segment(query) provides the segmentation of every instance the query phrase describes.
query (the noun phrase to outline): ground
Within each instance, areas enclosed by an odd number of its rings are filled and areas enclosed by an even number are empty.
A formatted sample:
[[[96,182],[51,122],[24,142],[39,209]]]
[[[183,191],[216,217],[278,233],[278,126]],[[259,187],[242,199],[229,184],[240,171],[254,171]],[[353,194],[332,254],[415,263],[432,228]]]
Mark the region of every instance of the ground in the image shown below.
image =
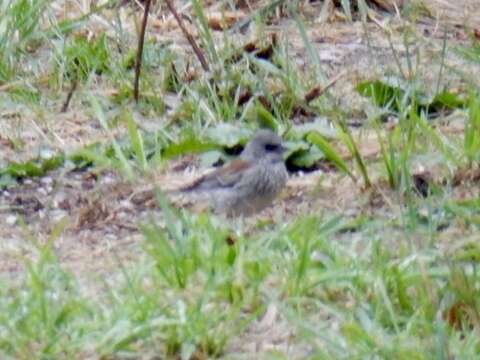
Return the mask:
[[[211,163],[196,149],[150,163],[144,172],[135,164],[135,175],[130,178],[121,164],[101,157],[85,168],[70,160],[38,177],[20,177],[0,190],[0,271],[7,290],[0,333],[2,354],[15,358],[127,358],[177,357],[199,359],[211,357],[340,358],[431,358],[433,352],[453,358],[478,354],[480,346],[471,333],[479,332],[478,279],[476,272],[479,178],[478,166],[448,158],[462,142],[473,106],[444,111],[420,126],[410,152],[404,150],[411,146],[397,137],[391,150],[408,155],[412,186],[393,186],[388,181],[383,140],[401,126],[401,115],[386,112],[356,90],[358,83],[395,76],[410,80],[431,95],[438,91],[437,83],[453,94],[467,95],[479,88],[479,63],[461,55],[459,49],[475,47],[480,27],[480,5],[475,1],[403,1],[386,11],[381,2],[372,1],[365,22],[356,6],[351,9],[353,20],[337,1],[299,1],[294,11],[286,5],[251,20],[246,30],[233,30],[229,21],[236,24],[269,5],[264,1],[238,2],[234,11],[218,2],[174,2],[187,28],[208,55],[212,73],[219,72],[208,49],[210,36],[226,65],[229,57],[219,50],[250,43],[260,49],[279,44],[295,74],[281,82],[286,73],[270,69],[272,57],[237,65],[245,83],[254,64],[266,72],[264,83],[259,74],[248,91],[283,95],[293,89],[295,101],[308,110],[306,115],[294,111],[274,124],[294,148],[297,138],[287,135],[313,123],[323,134],[336,133],[335,120],[341,111],[369,177],[367,182],[348,142],[334,136],[332,146],[354,175],[355,181],[330,159],[323,158],[306,167],[292,166],[288,186],[270,209],[246,219],[226,219],[200,211],[190,200],[169,195],[174,216],[157,200],[156,189],[173,190],[203,173]],[[0,166],[31,161],[44,153],[67,155],[94,143],[110,144],[123,136],[135,141],[124,114],[129,113],[139,132],[159,134],[160,142],[181,143],[183,128],[205,138],[210,128],[225,123],[252,128],[249,110],[233,111],[214,94],[223,86],[197,89],[216,77],[203,70],[178,23],[162,2],[153,3],[147,29],[147,44],[160,44],[171,52],[187,86],[176,93],[165,84],[166,63],[156,63],[162,51],[146,56],[142,77],[141,97],[159,100],[164,111],[157,109],[152,99],[144,109],[123,95],[133,79],[133,69],[115,69],[107,75],[93,71],[78,86],[66,111],[61,111],[71,86],[61,59],[75,34],[94,42],[103,32],[116,59],[124,59],[135,47],[144,2],[127,2],[95,11],[88,1],[53,2],[46,6],[38,28],[46,29],[66,19],[78,19],[80,14],[91,14],[69,36],[50,37],[18,60],[32,68],[0,84],[4,105],[0,110]],[[211,29],[217,21],[227,21],[223,31],[212,30],[206,35],[195,6],[201,7]],[[330,85],[313,104],[300,103],[308,89]],[[13,92],[18,87],[32,88],[40,93],[33,102]],[[66,284],[51,276],[45,264],[71,279]],[[372,123],[378,116],[383,118],[381,131]],[[248,107],[263,96],[251,93]],[[264,107],[278,112],[270,97]],[[45,310],[43,316],[32,316],[39,307]],[[98,99],[99,111],[91,97]]]

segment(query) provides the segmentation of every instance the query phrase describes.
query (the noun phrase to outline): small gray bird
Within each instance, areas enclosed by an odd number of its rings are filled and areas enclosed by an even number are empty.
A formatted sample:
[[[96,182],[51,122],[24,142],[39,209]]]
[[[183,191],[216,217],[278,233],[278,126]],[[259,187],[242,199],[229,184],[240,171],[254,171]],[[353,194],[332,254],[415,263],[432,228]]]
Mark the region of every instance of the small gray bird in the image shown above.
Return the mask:
[[[282,139],[272,131],[263,129],[257,132],[241,153],[239,158],[224,166],[195,180],[192,184],[180,189],[181,192],[192,192],[206,196],[215,211],[230,216],[244,216],[260,211],[272,203],[274,199],[285,186],[288,176],[285,164],[282,155],[286,149],[282,146]]]

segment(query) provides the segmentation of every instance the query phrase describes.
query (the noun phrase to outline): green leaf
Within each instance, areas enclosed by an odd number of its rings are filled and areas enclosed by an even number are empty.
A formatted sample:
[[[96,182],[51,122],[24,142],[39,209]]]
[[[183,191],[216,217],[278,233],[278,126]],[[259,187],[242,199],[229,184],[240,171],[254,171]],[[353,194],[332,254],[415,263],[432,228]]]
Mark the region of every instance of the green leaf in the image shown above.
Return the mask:
[[[298,167],[305,168],[311,168],[315,165],[321,160],[325,158],[325,154],[317,147],[315,146],[305,150],[297,152],[288,158],[289,162]]]
[[[322,118],[318,117],[314,121],[301,124],[295,125],[288,131],[289,137],[292,137],[296,139],[303,139],[306,135],[312,131],[316,131],[323,136],[330,139],[337,139],[338,135],[336,129],[330,125],[330,122],[326,118]]]
[[[357,92],[363,96],[367,97],[372,99],[375,105],[384,108],[386,108],[392,111],[398,111],[398,105],[401,101],[404,95],[404,90],[397,86],[389,85],[379,80],[373,81],[366,81],[359,84],[356,87]]]
[[[467,101],[456,94],[446,91],[444,91],[437,94],[432,100],[429,105],[430,107],[437,108],[441,107],[444,108],[453,109],[458,108],[462,108],[466,106]]]
[[[333,162],[335,166],[352,178],[354,181],[356,180],[353,174],[349,169],[348,166],[329,143],[324,138],[322,135],[315,131],[312,131],[307,135],[306,140],[318,147],[324,154],[326,158]]]
[[[55,169],[62,165],[64,161],[64,155],[59,155],[44,159],[37,159],[29,161],[23,163],[19,163],[15,162],[0,170],[0,176],[7,175],[12,178],[32,177],[43,176],[48,171]]]
[[[106,36],[104,33],[94,39],[90,40],[82,35],[76,35],[71,42],[65,49],[65,60],[66,64],[65,69],[65,76],[73,80],[85,81],[92,72],[101,73],[110,69],[110,63],[109,51]]]
[[[259,102],[257,102],[255,108],[256,111],[259,124],[262,127],[266,127],[276,131],[278,127],[277,123],[273,115]]]
[[[244,128],[240,128],[231,124],[227,123],[221,123],[213,127],[208,129],[206,133],[208,138],[214,143],[221,146],[231,148],[240,144],[244,144],[248,140],[251,135],[251,131]]]
[[[302,153],[309,150],[311,148],[311,144],[303,140],[296,140],[294,141],[288,141],[284,143],[285,147],[287,148],[286,153],[286,157],[288,158],[293,155],[297,154]]]
[[[194,153],[200,153],[217,149],[219,147],[216,143],[202,141],[193,135],[189,135],[189,136],[181,140],[180,142],[167,146],[164,150],[162,154],[164,158],[169,159],[185,154]]]
[[[395,77],[384,78],[384,81],[379,80],[363,82],[357,85],[356,89],[361,95],[372,99],[375,105],[390,110],[388,111],[399,112],[401,103],[406,106],[413,105],[416,113],[419,113],[423,111],[433,115],[441,111],[458,108],[462,108],[466,106],[467,101],[463,98],[453,93],[446,90],[437,94],[433,98],[421,92],[414,92],[408,91],[408,84],[401,80]]]

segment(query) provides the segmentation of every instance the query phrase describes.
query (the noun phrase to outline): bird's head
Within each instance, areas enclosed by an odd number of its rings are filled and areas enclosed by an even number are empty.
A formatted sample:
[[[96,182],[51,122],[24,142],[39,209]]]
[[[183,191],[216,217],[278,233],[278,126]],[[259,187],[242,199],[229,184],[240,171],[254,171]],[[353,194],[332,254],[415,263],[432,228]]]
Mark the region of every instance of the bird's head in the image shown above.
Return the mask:
[[[263,129],[256,132],[253,138],[248,142],[241,155],[245,160],[253,161],[266,160],[272,162],[279,162],[283,161],[283,154],[286,149],[282,144],[282,139],[276,134],[270,130]]]

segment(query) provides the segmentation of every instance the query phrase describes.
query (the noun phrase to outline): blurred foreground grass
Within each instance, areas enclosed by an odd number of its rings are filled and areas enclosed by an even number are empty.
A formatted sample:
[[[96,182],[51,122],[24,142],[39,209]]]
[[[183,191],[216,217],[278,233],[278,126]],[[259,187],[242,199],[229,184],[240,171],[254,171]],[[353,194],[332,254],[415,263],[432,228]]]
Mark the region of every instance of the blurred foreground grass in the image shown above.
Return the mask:
[[[410,49],[426,47],[424,38],[411,32],[416,25],[405,20],[400,45],[406,54],[400,62],[391,42],[393,71],[378,78],[363,79],[355,88],[367,100],[360,131],[348,123],[354,110],[342,107],[335,93],[322,88],[328,77],[310,36],[315,23],[296,6],[279,1],[260,3],[251,21],[257,41],[241,45],[225,28],[220,37],[208,26],[207,4],[191,1],[193,28],[213,70],[202,73],[180,37],[165,41],[147,40],[143,61],[140,103],[132,103],[133,60],[136,36],[132,19],[140,14],[135,5],[111,1],[80,16],[59,17],[59,2],[21,0],[0,3],[0,81],[1,121],[33,116],[32,128],[39,129],[52,151],[28,154],[28,161],[8,162],[0,169],[0,185],[7,190],[70,162],[78,170],[94,167],[112,169],[132,182],[180,156],[195,153],[209,166],[231,157],[257,127],[269,127],[282,134],[290,146],[287,161],[292,172],[319,169],[327,161],[362,191],[348,209],[315,209],[311,213],[290,215],[284,222],[247,229],[241,221],[228,223],[208,214],[194,215],[159,201],[166,224],[154,220],[138,223],[145,240],[136,260],[126,265],[118,258],[118,273],[98,279],[89,289],[58,260],[55,244],[66,223],[55,225],[47,243],[28,237],[35,250],[32,256],[20,256],[18,276],[2,276],[0,303],[0,353],[2,358],[66,359],[103,358],[251,358],[258,352],[264,358],[365,359],[475,359],[480,352],[479,277],[476,266],[480,255],[479,238],[480,212],[478,164],[480,159],[480,103],[477,83],[446,61],[452,53],[480,67],[478,44],[455,44],[441,38],[430,66],[435,69],[435,83],[426,82],[419,72],[422,52]],[[101,136],[86,145],[64,146],[49,129],[71,90],[73,96],[67,112],[87,117]],[[293,56],[289,31],[273,36],[267,30],[280,7],[305,52]],[[356,9],[343,0],[338,10],[346,15],[345,23],[368,25],[366,2],[358,2]],[[29,150],[28,138],[5,133],[2,137],[14,153]],[[365,154],[363,134],[372,134],[377,150],[373,157]],[[450,120],[460,123],[460,132],[451,131]],[[410,20],[416,16],[409,7],[402,16]],[[465,86],[460,89],[448,86],[454,80]]]

